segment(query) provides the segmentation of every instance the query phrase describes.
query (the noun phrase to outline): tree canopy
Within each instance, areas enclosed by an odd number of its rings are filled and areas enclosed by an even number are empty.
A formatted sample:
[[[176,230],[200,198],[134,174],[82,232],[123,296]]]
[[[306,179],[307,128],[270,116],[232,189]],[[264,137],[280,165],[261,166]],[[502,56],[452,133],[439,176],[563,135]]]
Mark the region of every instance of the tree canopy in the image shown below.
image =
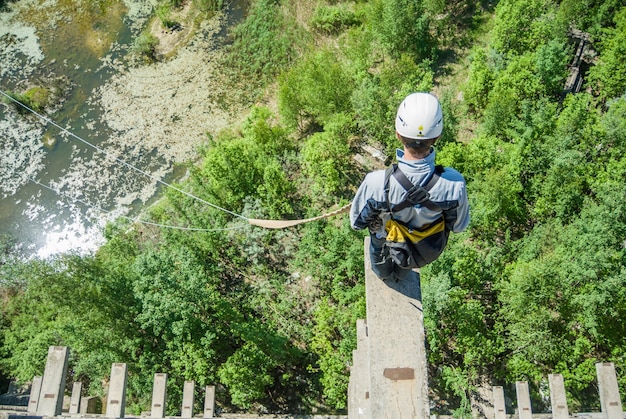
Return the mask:
[[[549,409],[541,395],[549,373],[563,373],[571,411],[598,410],[594,362],[614,362],[620,372],[626,367],[626,326],[619,320],[626,315],[626,64],[626,9],[620,1],[501,0],[494,6],[467,1],[395,0],[311,2],[278,0],[254,0],[243,23],[234,29],[224,69],[247,83],[254,105],[243,123],[209,140],[178,186],[231,212],[222,212],[169,189],[145,215],[155,223],[208,229],[212,231],[182,231],[118,221],[107,226],[105,244],[92,255],[61,255],[48,260],[21,260],[12,254],[9,240],[0,246],[0,372],[23,382],[42,372],[48,345],[68,345],[71,349],[71,380],[81,380],[92,394],[101,394],[112,362],[127,362],[131,371],[128,406],[137,413],[148,406],[153,373],[169,372],[171,407],[178,404],[182,379],[194,379],[199,386],[217,383],[221,409],[266,412],[340,412],[345,410],[349,367],[356,342],[356,319],[365,317],[362,233],[353,231],[343,216],[278,231],[252,227],[231,213],[253,218],[298,218],[318,215],[331,207],[348,203],[369,167],[353,159],[368,144],[391,156],[397,146],[392,125],[397,105],[409,91],[434,91],[444,104],[445,132],[437,147],[438,163],[457,168],[468,182],[472,221],[466,233],[453,235],[445,253],[422,271],[422,292],[428,344],[430,392],[442,402],[435,411],[468,417],[477,386],[529,380],[535,411]],[[575,49],[571,28],[588,32],[596,55],[589,59],[581,92],[562,94]],[[619,386],[626,391],[626,375]]]

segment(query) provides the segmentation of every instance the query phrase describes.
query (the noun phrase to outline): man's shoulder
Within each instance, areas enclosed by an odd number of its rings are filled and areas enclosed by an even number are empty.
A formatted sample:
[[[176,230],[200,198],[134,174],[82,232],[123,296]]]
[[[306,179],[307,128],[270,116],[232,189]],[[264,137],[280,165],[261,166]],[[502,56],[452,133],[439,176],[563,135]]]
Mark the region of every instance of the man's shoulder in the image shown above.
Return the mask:
[[[465,182],[465,180],[462,174],[455,169],[451,167],[445,167],[443,171],[440,175],[443,179],[453,182]]]
[[[385,173],[387,169],[383,169],[379,170],[376,170],[368,173],[365,178],[364,182],[366,182],[369,184],[374,185],[380,183],[384,183]]]

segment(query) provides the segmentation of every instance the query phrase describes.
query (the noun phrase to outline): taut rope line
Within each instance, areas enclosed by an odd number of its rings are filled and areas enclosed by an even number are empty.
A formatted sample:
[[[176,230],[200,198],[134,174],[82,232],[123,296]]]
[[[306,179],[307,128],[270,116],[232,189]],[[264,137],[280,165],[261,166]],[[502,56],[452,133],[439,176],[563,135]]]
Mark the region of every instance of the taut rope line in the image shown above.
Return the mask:
[[[351,206],[351,202],[336,210],[319,216],[306,219],[294,220],[273,220],[251,219],[214,204],[176,187],[125,161],[112,155],[102,148],[95,145],[85,140],[67,129],[62,127],[52,120],[37,112],[0,89],[0,94],[16,104],[27,110],[48,124],[52,125],[68,135],[100,152],[131,169],[155,181],[180,193],[216,209],[247,221],[252,225],[269,229],[282,229],[305,223],[323,219],[346,212]],[[235,229],[240,227],[217,229],[211,229],[189,228],[164,225],[137,220],[124,216],[120,215],[120,217],[145,224],[160,226],[166,228],[172,228],[184,230],[199,231],[211,231]],[[48,186],[29,178],[29,180],[62,196],[62,194]],[[91,207],[88,203],[75,199],[75,201],[79,202]],[[100,208],[95,208],[106,213],[110,212]]]
[[[243,228],[245,225],[223,228],[213,228],[209,229],[203,228],[183,227],[163,224],[140,220],[138,217],[134,218],[123,215],[114,215],[117,217],[126,219],[132,222],[164,228],[189,231],[207,232],[233,230]],[[90,204],[77,198],[73,198],[66,195],[48,185],[31,178],[29,178],[30,181],[57,194],[63,198],[80,203],[89,207],[108,214],[113,214],[113,212]]]
[[[157,182],[158,183],[173,189],[191,198],[217,209],[243,219],[248,219],[245,217],[195,196],[160,179],[124,161],[119,158],[112,155],[102,148],[88,142],[77,135],[62,127],[53,121],[30,108],[26,105],[15,99],[0,89],[0,94],[1,94],[12,101],[35,115],[45,122],[54,126],[74,138],[111,158],[120,163]]]

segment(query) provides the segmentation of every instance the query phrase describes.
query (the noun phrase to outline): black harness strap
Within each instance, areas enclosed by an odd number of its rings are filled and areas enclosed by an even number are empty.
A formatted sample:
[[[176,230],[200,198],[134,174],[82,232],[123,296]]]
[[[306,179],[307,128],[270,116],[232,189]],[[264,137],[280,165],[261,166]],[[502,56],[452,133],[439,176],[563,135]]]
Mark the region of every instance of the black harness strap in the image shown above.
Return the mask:
[[[443,208],[430,200],[429,192],[440,179],[440,175],[444,170],[442,166],[436,166],[434,171],[429,179],[424,186],[418,185],[414,185],[399,168],[397,164],[393,164],[387,171],[385,181],[385,193],[390,212],[397,212],[411,206],[414,206],[418,204],[435,211],[441,211]],[[391,206],[389,202],[389,177],[390,173],[406,191],[404,200],[397,204]]]

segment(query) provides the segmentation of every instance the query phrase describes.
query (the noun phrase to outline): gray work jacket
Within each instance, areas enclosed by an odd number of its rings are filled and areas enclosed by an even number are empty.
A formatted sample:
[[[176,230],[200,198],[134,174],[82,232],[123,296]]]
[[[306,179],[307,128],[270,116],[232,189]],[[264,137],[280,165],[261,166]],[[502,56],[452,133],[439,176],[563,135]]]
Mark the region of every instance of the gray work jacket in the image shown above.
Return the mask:
[[[387,209],[386,199],[384,191],[385,169],[368,173],[360,186],[353,200],[350,215],[351,224],[353,228],[359,230],[367,227],[372,216],[377,210],[382,221],[380,228],[371,232],[381,239],[386,236],[384,226],[390,215]],[[452,225],[445,225],[448,229],[454,232],[460,232],[465,230],[470,220],[469,207],[465,180],[459,172],[451,168],[445,168],[440,179],[429,192],[431,202],[456,202]],[[424,185],[430,178],[435,169],[435,149],[433,148],[430,154],[422,160],[405,160],[403,150],[397,150],[396,155],[399,168],[413,184],[419,184]],[[394,219],[402,221],[410,227],[417,229],[428,225],[438,220],[442,216],[441,211],[436,211],[420,206],[406,208],[394,214]],[[389,181],[389,201],[393,204],[401,202],[405,191],[392,175]]]

